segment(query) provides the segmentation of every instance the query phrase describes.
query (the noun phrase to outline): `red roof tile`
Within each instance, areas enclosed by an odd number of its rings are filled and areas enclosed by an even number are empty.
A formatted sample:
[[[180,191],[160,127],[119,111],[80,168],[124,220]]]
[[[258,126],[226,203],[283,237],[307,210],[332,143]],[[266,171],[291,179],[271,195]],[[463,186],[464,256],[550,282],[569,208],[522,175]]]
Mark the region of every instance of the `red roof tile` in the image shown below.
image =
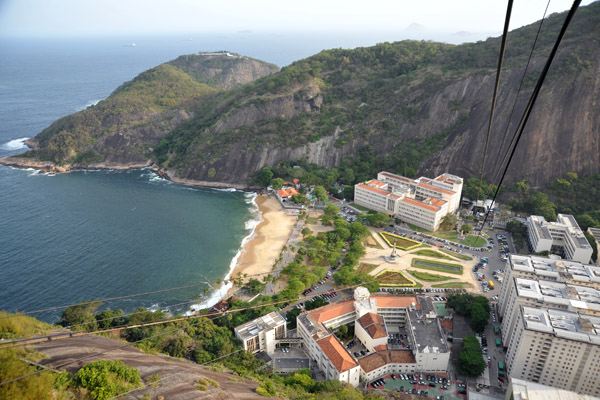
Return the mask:
[[[335,318],[355,311],[354,308],[354,300],[349,300],[333,305],[328,305],[314,310],[309,313],[314,319],[317,323],[322,323]]]
[[[425,183],[420,183],[419,186],[428,189],[451,195],[455,192],[444,189],[436,187],[433,186]]]
[[[373,339],[384,338],[382,337],[387,337],[387,334],[383,325],[379,324],[372,324],[366,328],[366,330]]]
[[[375,295],[371,295],[371,299],[376,299],[378,309],[379,308],[409,308],[413,302],[416,309],[420,309],[420,307],[415,296],[395,296]]]
[[[298,191],[294,188],[289,188],[287,189],[281,189],[277,190],[278,195],[282,198],[289,197],[298,194]]]
[[[358,186],[363,189],[365,189],[372,192],[387,196],[391,194],[387,191],[374,187],[368,185],[360,184]]]
[[[331,335],[316,342],[334,366],[340,373],[355,367],[358,365],[349,353],[334,335]]]
[[[403,202],[417,206],[421,208],[436,212],[439,211],[440,207],[427,204],[424,203],[420,201],[409,198],[405,198],[399,201]]]

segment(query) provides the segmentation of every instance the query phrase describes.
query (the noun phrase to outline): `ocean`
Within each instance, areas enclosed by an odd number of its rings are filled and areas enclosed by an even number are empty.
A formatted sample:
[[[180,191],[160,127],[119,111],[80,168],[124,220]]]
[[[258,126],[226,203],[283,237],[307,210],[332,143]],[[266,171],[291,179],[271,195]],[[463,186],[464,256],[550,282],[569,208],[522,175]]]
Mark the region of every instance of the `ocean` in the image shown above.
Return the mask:
[[[225,277],[235,263],[243,241],[248,239],[259,219],[252,194],[235,191],[194,188],[165,181],[148,170],[114,171],[80,171],[56,176],[0,166],[0,310],[26,312],[62,306],[93,299],[105,299],[191,285],[195,287],[106,302],[103,307],[131,312],[139,307],[169,310],[174,313],[188,312],[192,303],[213,304],[220,296],[213,282]],[[404,39],[395,34],[293,33],[283,34],[238,32],[184,36],[88,38],[84,39],[22,39],[0,38],[0,157],[25,151],[24,139],[34,136],[57,119],[90,106],[105,98],[121,84],[147,69],[182,55],[203,51],[227,50],[283,66],[328,48],[368,46],[380,42]],[[48,322],[59,321],[61,309],[32,314]]]

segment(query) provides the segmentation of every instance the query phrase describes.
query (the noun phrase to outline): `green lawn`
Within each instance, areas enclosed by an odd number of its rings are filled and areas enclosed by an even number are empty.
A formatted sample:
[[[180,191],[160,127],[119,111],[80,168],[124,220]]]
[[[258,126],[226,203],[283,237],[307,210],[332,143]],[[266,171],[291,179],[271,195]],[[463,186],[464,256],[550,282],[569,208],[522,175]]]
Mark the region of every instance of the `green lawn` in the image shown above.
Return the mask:
[[[483,238],[475,235],[468,235],[468,236],[460,242],[463,244],[472,247],[482,247],[487,245],[487,241]]]
[[[375,210],[370,209],[366,207],[359,205],[355,203],[350,203],[349,205],[354,208],[364,212],[375,211]]]
[[[422,285],[405,276],[402,272],[398,271],[389,271],[385,270],[387,271],[383,271],[376,276],[376,280],[383,286],[411,287],[422,287]]]
[[[445,282],[447,283],[435,284],[431,286],[434,288],[472,288],[471,284],[467,282]]]
[[[392,247],[395,239],[396,243],[396,248],[407,251],[418,247],[422,245],[422,243],[406,238],[393,234],[386,232],[380,232],[380,235],[389,246]]]
[[[426,249],[421,249],[410,253],[412,254],[431,257],[453,261],[457,261],[455,259],[442,254],[437,251]],[[442,250],[441,248],[440,251]]]
[[[440,272],[444,272],[456,274],[462,274],[462,266],[458,264],[454,264],[435,261],[416,258],[412,260],[411,266],[418,268],[432,270]]]
[[[459,259],[468,261],[472,260],[472,257],[454,252],[449,250],[443,249],[439,249],[439,251],[450,255]]]
[[[457,278],[452,278],[435,274],[432,274],[425,272],[413,270],[408,270],[407,272],[415,278],[426,282],[441,282],[455,279]]]

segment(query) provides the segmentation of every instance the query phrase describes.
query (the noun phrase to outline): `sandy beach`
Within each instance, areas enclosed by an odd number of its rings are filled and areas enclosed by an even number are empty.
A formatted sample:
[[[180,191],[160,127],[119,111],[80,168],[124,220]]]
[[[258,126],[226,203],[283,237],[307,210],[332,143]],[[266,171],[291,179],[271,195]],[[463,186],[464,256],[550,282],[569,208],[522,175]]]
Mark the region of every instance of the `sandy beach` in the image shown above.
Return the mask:
[[[250,277],[257,274],[267,274],[271,272],[273,267],[289,237],[292,231],[294,225],[297,221],[297,217],[286,215],[277,199],[273,196],[259,195],[256,199],[257,205],[262,214],[262,220],[256,228],[253,236],[245,245],[239,258],[238,262],[230,276],[237,277],[239,273],[243,275],[246,274]],[[262,280],[262,275],[255,278]],[[232,290],[231,288],[227,295],[231,294]]]

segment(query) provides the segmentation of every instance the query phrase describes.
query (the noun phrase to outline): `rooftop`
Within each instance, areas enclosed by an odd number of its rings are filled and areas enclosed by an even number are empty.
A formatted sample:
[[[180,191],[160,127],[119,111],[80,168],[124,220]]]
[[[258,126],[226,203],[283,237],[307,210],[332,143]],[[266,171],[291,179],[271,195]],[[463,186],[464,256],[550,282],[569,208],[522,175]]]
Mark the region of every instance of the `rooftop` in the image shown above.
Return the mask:
[[[287,322],[285,320],[277,311],[273,311],[273,312],[241,325],[235,328],[236,333],[243,339],[245,340],[252,337],[257,336],[260,331],[273,329],[278,326],[283,325]]]
[[[378,308],[408,308],[413,304],[418,310],[420,307],[415,296],[386,295],[382,293],[375,293],[371,295],[371,299],[374,299]]]
[[[440,323],[437,318],[426,318],[424,313],[420,310],[410,310],[408,313],[413,341],[416,345],[419,352],[424,353],[445,353],[449,351],[447,343]]]
[[[317,344],[339,372],[344,372],[358,365],[337,338],[333,334],[317,341]]]
[[[527,381],[514,378],[511,378],[512,392],[514,400],[597,400],[598,398],[593,396],[581,394],[570,391]]]
[[[425,209],[436,212],[440,210],[441,206],[439,206],[431,204],[427,204],[425,201],[421,201],[406,197],[401,200],[400,201]],[[430,200],[431,202],[431,199],[427,199],[425,200]]]
[[[355,311],[354,306],[354,300],[348,300],[343,302],[332,305],[327,305],[313,310],[309,313],[312,317],[317,323],[323,323],[327,321]]]
[[[410,350],[388,350],[386,349],[372,353],[360,359],[359,358],[359,363],[364,372],[368,373],[390,363],[405,364],[415,364],[416,362],[414,356]]]
[[[298,194],[298,191],[294,188],[285,188],[277,190],[278,195],[282,198],[289,197]]]
[[[552,309],[548,310],[524,306],[521,306],[525,329],[538,331],[553,334],[557,337],[565,339],[591,343],[593,344],[600,345],[600,318],[588,315],[584,315],[574,312],[556,310]]]
[[[449,195],[451,195],[455,194],[455,192],[450,190],[443,189],[429,184],[427,183],[423,183],[423,182],[418,184],[419,187],[437,192]]]
[[[535,274],[541,279],[548,279],[562,281],[572,281],[569,283],[575,283],[588,286],[592,283],[600,286],[600,267],[583,264],[575,261],[563,260],[556,260],[543,257],[533,256],[510,255],[509,263],[512,270],[527,273]]]
[[[540,281],[520,278],[515,278],[515,283],[519,297],[530,298],[540,303],[544,303],[545,308],[554,306],[565,307],[570,310],[590,310],[594,312],[600,313],[600,291],[593,288],[559,282],[541,280]]]

